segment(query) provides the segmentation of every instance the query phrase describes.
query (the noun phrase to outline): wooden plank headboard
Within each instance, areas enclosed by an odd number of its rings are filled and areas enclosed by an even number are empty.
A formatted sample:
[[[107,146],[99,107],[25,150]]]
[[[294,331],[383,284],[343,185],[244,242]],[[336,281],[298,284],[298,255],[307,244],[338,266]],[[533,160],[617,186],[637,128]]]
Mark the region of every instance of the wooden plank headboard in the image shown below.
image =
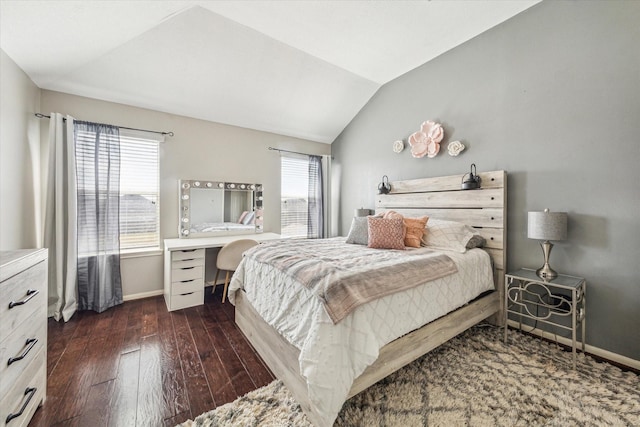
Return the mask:
[[[504,270],[506,266],[506,229],[507,212],[506,171],[480,172],[481,188],[474,190],[461,190],[463,175],[458,175],[391,182],[391,193],[376,195],[376,213],[393,210],[407,216],[421,216],[426,215],[431,218],[458,221],[476,228],[486,241],[485,248],[492,258],[496,270],[495,279],[497,289],[502,295],[504,280]]]

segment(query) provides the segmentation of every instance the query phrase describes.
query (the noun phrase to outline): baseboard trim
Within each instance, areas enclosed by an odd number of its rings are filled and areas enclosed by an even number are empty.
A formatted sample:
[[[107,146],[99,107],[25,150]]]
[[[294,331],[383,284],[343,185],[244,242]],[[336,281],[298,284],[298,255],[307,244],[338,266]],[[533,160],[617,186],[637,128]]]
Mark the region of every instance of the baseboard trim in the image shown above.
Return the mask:
[[[603,359],[628,367],[637,371],[640,371],[640,361],[606,350],[587,344],[585,344],[585,352]],[[524,325],[522,330],[530,334],[552,341],[556,341],[556,335],[549,332],[537,329],[529,330],[524,328],[527,325]],[[572,343],[571,339],[557,335],[557,342],[566,346],[571,347]],[[516,330],[520,329],[518,321],[508,320],[508,325]],[[580,350],[581,346],[578,340],[577,348]]]
[[[164,291],[162,290],[154,290],[156,291],[152,291],[126,295],[123,296],[123,301],[128,301],[140,299],[157,296],[162,295]]]

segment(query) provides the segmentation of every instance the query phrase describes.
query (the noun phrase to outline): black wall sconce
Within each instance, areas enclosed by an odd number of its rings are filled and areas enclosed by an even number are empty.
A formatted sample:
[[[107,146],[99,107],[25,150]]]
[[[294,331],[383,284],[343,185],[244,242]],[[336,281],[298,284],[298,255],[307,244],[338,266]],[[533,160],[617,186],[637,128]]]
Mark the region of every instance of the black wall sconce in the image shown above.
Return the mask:
[[[481,183],[481,179],[479,175],[477,175],[476,168],[476,164],[471,164],[470,173],[463,175],[462,179],[462,183],[461,190],[469,190],[476,189],[480,188]],[[469,175],[468,179],[465,180],[465,176]]]
[[[382,179],[382,181],[378,186],[378,194],[388,194],[391,190],[391,186],[386,175],[384,175]]]

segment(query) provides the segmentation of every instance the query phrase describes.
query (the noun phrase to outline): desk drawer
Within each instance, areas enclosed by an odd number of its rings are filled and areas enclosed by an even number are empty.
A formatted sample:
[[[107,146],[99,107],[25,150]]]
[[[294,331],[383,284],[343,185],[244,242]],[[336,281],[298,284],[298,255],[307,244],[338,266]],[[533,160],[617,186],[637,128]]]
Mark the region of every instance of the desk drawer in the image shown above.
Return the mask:
[[[1,398],[0,403],[0,426],[17,427],[27,426],[33,414],[45,396],[46,386],[46,352],[42,348],[32,362],[8,391],[6,395]],[[10,414],[20,414],[20,415],[7,422],[7,419]],[[35,390],[29,392],[33,387]]]
[[[184,260],[191,259],[205,259],[205,248],[200,249],[182,250],[171,251],[171,260],[174,261]]]
[[[192,292],[184,294],[170,296],[170,311],[178,310],[184,308],[200,305],[204,304],[204,291],[202,288],[196,292]]]
[[[204,288],[204,281],[201,277],[197,279],[191,279],[178,282],[173,282],[171,287],[171,291],[172,295],[176,295],[188,293],[193,292],[202,291]]]
[[[45,311],[44,317],[46,317],[47,297],[46,281],[47,279],[47,262],[43,261],[4,281],[0,289],[0,323],[2,326],[0,329],[0,343],[4,341],[18,326],[37,311]]]
[[[187,259],[185,260],[180,260],[172,261],[171,266],[173,270],[181,269],[185,269],[191,267],[204,266],[205,264],[204,259]]]
[[[203,266],[198,266],[196,267],[192,267],[180,269],[173,269],[171,273],[172,274],[171,279],[171,283],[181,282],[186,280],[197,279],[204,279],[203,272]]]

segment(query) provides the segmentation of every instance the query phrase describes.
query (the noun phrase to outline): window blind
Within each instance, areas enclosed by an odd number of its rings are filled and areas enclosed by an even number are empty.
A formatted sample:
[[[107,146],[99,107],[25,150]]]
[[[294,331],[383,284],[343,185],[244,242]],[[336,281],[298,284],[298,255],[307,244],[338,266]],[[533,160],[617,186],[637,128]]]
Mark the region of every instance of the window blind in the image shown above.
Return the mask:
[[[307,237],[308,221],[308,203],[309,173],[309,159],[305,156],[293,156],[281,154],[281,235],[288,237]]]
[[[159,141],[151,138],[131,135],[122,130],[120,136],[120,153],[121,159],[120,182],[120,250],[151,248],[156,248],[160,247],[159,228]]]
[[[281,154],[281,234],[287,237],[321,238],[325,236],[324,200],[323,164],[321,156]]]

